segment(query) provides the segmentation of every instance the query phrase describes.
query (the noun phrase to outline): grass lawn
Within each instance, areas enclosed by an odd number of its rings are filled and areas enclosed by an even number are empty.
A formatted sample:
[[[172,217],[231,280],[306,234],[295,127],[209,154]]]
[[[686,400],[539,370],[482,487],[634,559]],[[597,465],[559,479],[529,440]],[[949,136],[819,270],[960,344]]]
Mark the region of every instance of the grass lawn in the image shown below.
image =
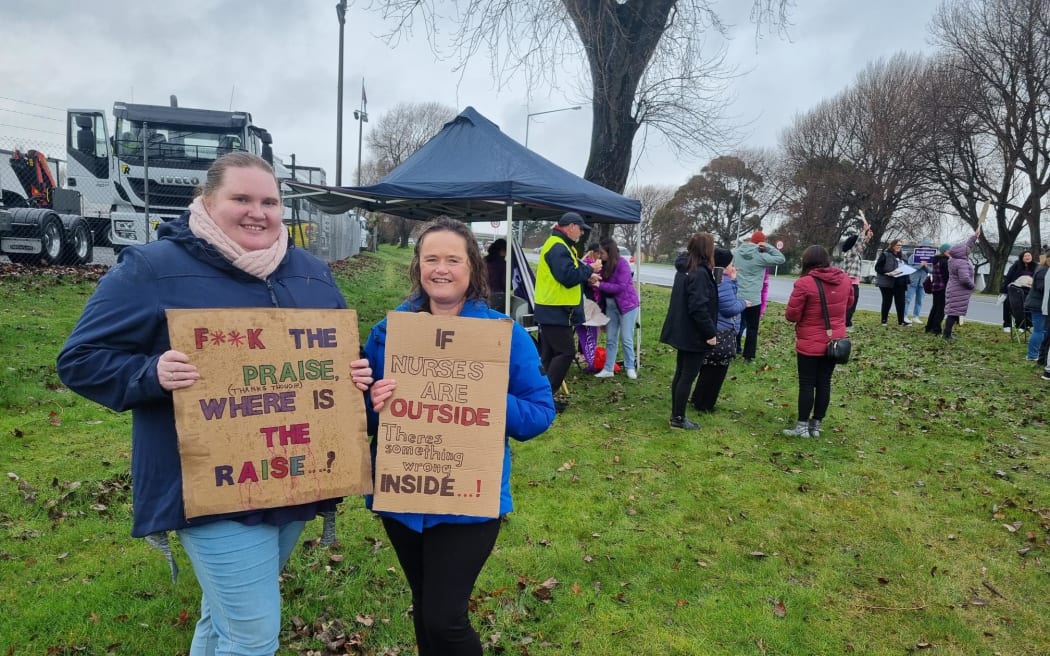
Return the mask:
[[[918,328],[880,327],[873,313],[858,313],[852,362],[835,371],[832,405],[821,438],[801,440],[780,435],[794,423],[796,384],[793,330],[779,305],[770,305],[762,324],[757,361],[732,364],[716,414],[700,417],[702,431],[672,431],[667,423],[675,352],[657,341],[669,291],[645,287],[639,380],[594,378],[574,369],[567,380],[573,403],[544,436],[514,446],[515,512],[507,517],[495,550],[475,588],[473,619],[489,653],[538,656],[552,654],[834,655],[838,654],[1043,655],[1050,653],[1048,550],[1050,546],[1050,389],[1019,345],[997,327],[966,323],[950,345]],[[186,556],[177,548],[182,574],[175,585],[160,554],[130,536],[130,416],[110,412],[69,392],[56,378],[54,359],[95,285],[90,272],[40,273],[4,266],[0,273],[0,466],[0,654],[81,655],[186,655],[199,607],[199,592]],[[319,521],[310,524],[282,579],[284,610],[280,655],[414,654],[408,589],[379,522],[353,497],[341,505],[336,546],[318,547]],[[362,335],[406,294],[409,251],[384,248],[335,267],[348,301],[359,313]]]

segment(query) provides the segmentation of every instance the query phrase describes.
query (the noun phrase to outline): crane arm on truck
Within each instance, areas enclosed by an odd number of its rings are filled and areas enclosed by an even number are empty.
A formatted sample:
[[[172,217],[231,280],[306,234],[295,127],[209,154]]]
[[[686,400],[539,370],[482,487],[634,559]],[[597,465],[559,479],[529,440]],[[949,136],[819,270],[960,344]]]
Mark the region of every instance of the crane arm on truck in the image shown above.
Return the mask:
[[[39,208],[52,208],[52,194],[57,185],[48,164],[47,158],[43,153],[32,149],[24,153],[18,150],[14,151],[10,159],[10,166],[26,193],[26,199],[29,206]]]

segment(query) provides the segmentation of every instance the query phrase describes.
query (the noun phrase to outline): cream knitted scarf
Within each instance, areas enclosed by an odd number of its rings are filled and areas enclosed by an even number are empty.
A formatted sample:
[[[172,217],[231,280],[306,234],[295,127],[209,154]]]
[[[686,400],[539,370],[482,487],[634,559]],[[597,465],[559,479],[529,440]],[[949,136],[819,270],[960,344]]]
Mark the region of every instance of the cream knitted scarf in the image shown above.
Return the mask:
[[[279,230],[278,237],[270,247],[263,249],[248,251],[233,241],[215,222],[203,204],[202,197],[198,196],[190,205],[189,227],[194,235],[212,245],[229,261],[237,268],[260,279],[266,279],[279,265],[286,255],[288,243],[288,233],[283,228]]]

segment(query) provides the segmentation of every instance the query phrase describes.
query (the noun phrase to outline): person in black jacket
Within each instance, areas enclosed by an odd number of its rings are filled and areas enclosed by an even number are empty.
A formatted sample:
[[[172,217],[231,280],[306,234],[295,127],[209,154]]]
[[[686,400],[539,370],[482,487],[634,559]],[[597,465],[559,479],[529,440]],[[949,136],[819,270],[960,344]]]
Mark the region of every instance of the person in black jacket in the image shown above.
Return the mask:
[[[718,295],[717,284],[712,268],[714,261],[714,238],[710,233],[700,232],[693,235],[688,244],[687,251],[678,257],[675,264],[676,272],[668,310],[659,340],[677,349],[676,368],[672,383],[672,409],[670,427],[694,430],[700,428],[698,424],[686,418],[685,411],[692,386],[699,373],[706,354],[717,342]]]
[[[1012,331],[1013,319],[1009,301],[1006,297],[1010,285],[1023,275],[1034,276],[1037,266],[1036,257],[1032,251],[1023,251],[1019,257],[1014,262],[1003,277],[1000,292],[1003,310],[1003,331],[1008,332]]]
[[[888,248],[882,252],[875,265],[876,283],[882,295],[881,314],[881,324],[886,325],[891,304],[895,307],[898,325],[904,326],[910,325],[911,321],[905,317],[905,296],[910,279],[908,275],[890,275],[897,270],[904,264],[901,240],[895,239],[890,244]]]

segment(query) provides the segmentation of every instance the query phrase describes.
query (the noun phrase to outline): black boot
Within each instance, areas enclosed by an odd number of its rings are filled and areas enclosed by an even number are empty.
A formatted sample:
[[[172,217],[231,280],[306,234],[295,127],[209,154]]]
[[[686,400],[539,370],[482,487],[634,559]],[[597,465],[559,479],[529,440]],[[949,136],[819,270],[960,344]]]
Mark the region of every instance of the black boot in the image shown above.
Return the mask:
[[[670,419],[670,425],[672,428],[676,428],[688,430],[696,430],[700,428],[700,425],[683,416],[677,416]]]

